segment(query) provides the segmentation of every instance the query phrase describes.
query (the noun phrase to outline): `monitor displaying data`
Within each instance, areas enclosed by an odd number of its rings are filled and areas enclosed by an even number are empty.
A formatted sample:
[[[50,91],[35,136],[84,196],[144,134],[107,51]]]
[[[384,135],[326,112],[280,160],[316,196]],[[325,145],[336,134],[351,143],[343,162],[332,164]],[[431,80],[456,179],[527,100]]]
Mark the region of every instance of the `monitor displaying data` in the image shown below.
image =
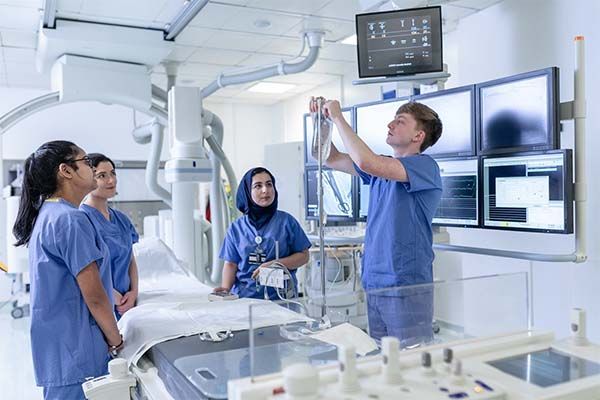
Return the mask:
[[[356,24],[359,78],[386,76],[411,75],[419,73],[443,71],[442,38],[442,27],[441,6],[380,12],[356,15]]]
[[[331,221],[354,221],[354,216],[353,192],[352,189],[353,176],[346,173],[323,168],[323,210],[327,215],[327,219]],[[305,214],[307,220],[318,220],[318,169],[314,168],[307,168],[305,171]]]
[[[572,154],[571,150],[559,150],[536,154],[528,154],[503,157],[483,157],[482,175],[484,227],[557,233],[573,233],[573,191]]]
[[[478,188],[478,158],[470,158],[468,159],[460,159],[438,160],[443,189],[440,203],[433,220],[433,224],[445,226],[454,226],[475,227],[479,225]]]
[[[356,105],[356,119],[355,123],[357,135],[365,142],[374,153],[381,155],[393,155],[392,148],[388,145],[386,141],[388,134],[388,124],[395,118],[396,112],[400,106],[408,102],[410,98],[403,98],[390,101]]]
[[[311,114],[304,114],[304,135],[305,157],[305,165],[317,165],[318,161],[313,157],[311,152],[314,130]],[[340,135],[335,125],[333,125],[332,142],[339,151],[346,152],[346,150]],[[344,108],[342,113],[346,121],[354,128],[353,108]]]
[[[443,127],[442,134],[440,138],[436,144],[426,149],[424,153],[436,157],[471,156],[476,154],[474,120],[475,107],[474,96],[474,85],[453,89],[445,90],[427,94],[413,98],[414,101],[425,104],[435,111],[441,119]]]
[[[480,154],[497,154],[537,150],[560,149],[559,132],[559,112],[558,71],[557,67],[532,72],[477,85],[479,100],[479,146]]]

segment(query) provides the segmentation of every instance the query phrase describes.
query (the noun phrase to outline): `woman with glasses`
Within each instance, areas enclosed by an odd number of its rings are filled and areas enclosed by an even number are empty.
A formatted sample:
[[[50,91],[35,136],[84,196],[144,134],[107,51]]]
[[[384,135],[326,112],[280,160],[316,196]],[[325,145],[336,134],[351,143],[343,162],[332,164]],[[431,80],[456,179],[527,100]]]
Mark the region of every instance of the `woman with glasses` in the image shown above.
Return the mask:
[[[87,215],[78,208],[85,195],[96,188],[90,161],[81,148],[68,141],[52,141],[42,145],[26,159],[19,210],[13,231],[17,239],[16,246],[28,245],[31,282],[31,343],[36,384],[43,387],[44,399],[85,399],[81,385],[87,378],[106,375],[109,353],[115,354],[123,345],[123,339],[119,333],[113,311],[111,272],[108,248],[96,232]]]
[[[138,294],[138,274],[136,261],[131,246],[139,241],[139,237],[133,225],[125,214],[108,206],[108,200],[117,194],[117,176],[114,162],[103,154],[91,153],[89,155],[94,172],[97,188],[89,194],[80,208],[87,214],[109,248],[111,261],[112,275],[116,313],[118,319],[135,305]]]

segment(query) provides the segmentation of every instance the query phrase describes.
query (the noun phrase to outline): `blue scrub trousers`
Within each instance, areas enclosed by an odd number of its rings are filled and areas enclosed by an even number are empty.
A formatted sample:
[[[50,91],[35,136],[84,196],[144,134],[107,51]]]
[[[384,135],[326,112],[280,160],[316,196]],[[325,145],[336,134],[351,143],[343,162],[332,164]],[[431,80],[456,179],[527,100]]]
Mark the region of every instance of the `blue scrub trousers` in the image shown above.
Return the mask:
[[[44,400],[85,400],[85,397],[81,383],[65,386],[43,387],[43,392]]]
[[[412,288],[406,290],[394,289],[389,293],[367,293],[367,305],[369,333],[372,338],[379,340],[385,336],[392,336],[400,339],[400,346],[404,348],[423,343],[430,343],[433,339],[432,323],[433,319],[433,288]]]

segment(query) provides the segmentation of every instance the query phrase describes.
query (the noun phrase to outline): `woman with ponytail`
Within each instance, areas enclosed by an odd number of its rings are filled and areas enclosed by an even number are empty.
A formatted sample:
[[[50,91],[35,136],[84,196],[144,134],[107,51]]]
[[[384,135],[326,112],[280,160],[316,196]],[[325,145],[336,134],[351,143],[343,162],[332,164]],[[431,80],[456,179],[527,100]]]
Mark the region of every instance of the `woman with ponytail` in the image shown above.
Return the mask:
[[[311,245],[301,226],[294,217],[283,211],[278,210],[277,193],[274,176],[266,168],[258,167],[250,170],[243,176],[236,195],[236,206],[244,215],[233,222],[229,228],[220,252],[220,258],[225,260],[221,286],[214,291],[231,291],[241,297],[263,298],[265,289],[257,284],[259,270],[272,264],[276,259],[276,242],[278,243],[279,257],[277,261],[287,267],[293,277],[293,284],[297,285],[295,275],[297,269],[308,261],[308,250]],[[278,295],[273,288],[269,288],[267,294],[270,299],[278,299]]]
[[[113,313],[112,284],[108,249],[93,227],[88,217],[78,207],[84,196],[96,187],[90,161],[82,149],[68,141],[53,141],[44,144],[26,159],[19,212],[13,230],[18,246],[28,245],[31,280],[31,343],[36,384],[43,387],[44,399],[78,400],[85,399],[81,385],[87,378],[106,374],[109,352],[114,354],[124,345]]]

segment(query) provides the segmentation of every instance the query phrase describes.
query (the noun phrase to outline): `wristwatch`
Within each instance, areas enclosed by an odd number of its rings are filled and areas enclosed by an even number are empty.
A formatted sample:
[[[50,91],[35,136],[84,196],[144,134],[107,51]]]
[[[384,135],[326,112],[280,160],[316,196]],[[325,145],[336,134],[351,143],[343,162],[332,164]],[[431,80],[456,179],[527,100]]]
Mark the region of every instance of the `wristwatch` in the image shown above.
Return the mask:
[[[121,334],[120,337],[121,339],[119,344],[112,346],[114,345],[109,345],[109,351],[110,355],[114,358],[117,357],[118,353],[118,351],[117,349],[122,346],[124,342],[123,337]]]

